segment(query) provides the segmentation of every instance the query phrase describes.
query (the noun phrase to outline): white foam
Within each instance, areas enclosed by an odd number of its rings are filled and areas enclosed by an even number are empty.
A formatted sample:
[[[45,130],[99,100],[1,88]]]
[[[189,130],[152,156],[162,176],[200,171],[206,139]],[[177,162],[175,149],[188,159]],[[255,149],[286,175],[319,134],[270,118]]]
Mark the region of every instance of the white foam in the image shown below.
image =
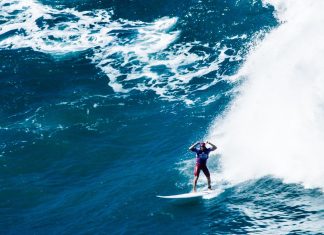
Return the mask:
[[[219,150],[222,154],[222,177],[234,183],[269,175],[281,178],[286,182],[300,183],[307,187],[324,187],[324,68],[322,62],[324,58],[324,29],[322,23],[324,19],[322,12],[324,8],[324,2],[317,0],[304,1],[300,0],[268,0],[264,3],[275,5],[278,19],[283,22],[280,26],[268,34],[264,39],[248,56],[246,62],[238,73],[238,77],[247,79],[240,88],[240,92],[223,117],[216,120],[214,126],[209,129],[209,138],[219,146]]]
[[[96,45],[100,45],[108,43],[112,38],[104,34],[103,27],[98,24],[100,21],[103,25],[110,23],[110,17],[113,12],[101,10],[91,12],[86,11],[80,12],[73,9],[68,9],[60,10],[45,6],[33,0],[19,0],[15,1],[7,0],[3,0],[0,4],[1,14],[7,15],[7,22],[1,25],[0,31],[0,35],[15,30],[24,32],[17,33],[13,36],[0,41],[0,48],[20,48],[29,47],[36,51],[55,54],[62,54],[85,50],[91,48]],[[52,20],[59,15],[65,17],[75,18],[77,20],[67,20],[56,23],[52,26],[45,23],[48,20]],[[44,26],[39,26],[36,22],[42,22]],[[98,30],[102,33],[97,33]]]
[[[0,5],[0,16],[5,22],[0,25],[0,35],[6,35],[0,42],[0,48],[14,49],[23,48],[31,48],[36,51],[50,54],[59,59],[63,56],[90,49],[93,53],[88,58],[109,77],[108,85],[117,93],[128,93],[133,90],[145,91],[150,89],[163,98],[171,100],[182,100],[190,106],[194,101],[188,97],[193,90],[204,90],[216,84],[219,78],[214,78],[207,82],[197,85],[192,89],[188,89],[188,84],[194,78],[198,78],[218,70],[220,65],[225,59],[236,60],[241,60],[241,56],[229,56],[224,53],[227,47],[221,47],[219,43],[212,46],[207,44],[203,45],[199,42],[183,43],[176,44],[181,32],[175,29],[177,18],[163,17],[153,22],[130,21],[121,19],[112,20],[113,11],[107,10],[79,11],[70,8],[58,9],[43,5],[35,0],[1,0]],[[247,35],[238,35],[229,40],[243,39]],[[219,58],[212,59],[217,52],[221,50]],[[162,72],[155,71],[159,66]],[[199,53],[191,52],[199,49]],[[124,32],[128,36],[121,36]],[[212,51],[208,53],[204,51]]]

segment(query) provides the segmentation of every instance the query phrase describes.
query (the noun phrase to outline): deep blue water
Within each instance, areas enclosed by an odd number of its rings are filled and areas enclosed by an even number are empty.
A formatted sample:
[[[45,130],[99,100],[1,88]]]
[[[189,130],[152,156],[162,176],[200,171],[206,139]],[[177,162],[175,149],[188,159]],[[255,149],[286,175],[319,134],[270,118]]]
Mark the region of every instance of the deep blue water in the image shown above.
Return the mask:
[[[286,184],[270,175],[235,185],[228,185],[223,193],[212,199],[177,205],[160,199],[155,196],[190,192],[194,157],[187,149],[193,142],[204,138],[213,120],[223,114],[236,94],[235,89],[240,83],[226,80],[240,69],[255,37],[261,37],[278,26],[273,6],[264,6],[261,1],[218,0],[200,1],[143,1],[112,1],[74,0],[14,1],[4,0],[0,5],[0,169],[0,234],[258,234],[320,234],[324,232],[323,195],[320,189],[306,189],[297,184]],[[211,160],[210,171],[220,172],[219,160]],[[200,178],[200,188],[204,188],[205,177]]]

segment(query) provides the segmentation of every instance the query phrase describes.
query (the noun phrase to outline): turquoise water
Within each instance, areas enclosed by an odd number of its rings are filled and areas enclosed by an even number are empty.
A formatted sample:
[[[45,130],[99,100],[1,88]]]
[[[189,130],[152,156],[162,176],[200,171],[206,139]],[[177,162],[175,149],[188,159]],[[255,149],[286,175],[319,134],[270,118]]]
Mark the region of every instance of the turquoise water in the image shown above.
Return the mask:
[[[222,124],[222,120],[233,123],[233,102],[244,93],[240,89],[250,77],[236,78],[259,43],[284,23],[275,17],[276,7],[257,1],[91,1],[84,0],[65,1],[3,0],[0,4],[0,135],[1,139],[0,148],[0,234],[238,234],[324,234],[324,206],[321,180],[309,185],[305,175],[295,177],[294,162],[286,161],[279,162],[286,174],[264,167],[269,163],[251,149],[247,150],[252,159],[260,159],[260,174],[247,158],[233,159],[234,165],[239,168],[235,176],[227,177],[227,173],[233,168],[230,151],[226,150],[226,142],[222,134],[214,133],[215,126],[228,134],[232,129]],[[210,157],[209,167],[212,174],[213,188],[223,190],[217,197],[182,204],[173,204],[155,196],[190,192],[195,158],[187,149],[193,142],[207,138],[218,146],[219,151]],[[248,140],[258,129],[256,119],[252,119],[251,130],[242,140]],[[207,186],[203,174],[197,187],[201,190]],[[232,151],[241,151],[237,141],[232,138]],[[321,178],[320,171],[310,165],[308,170]],[[245,125],[245,116],[241,114],[237,118]],[[254,111],[269,104],[261,103]],[[237,127],[234,132],[241,135]],[[272,64],[265,62],[270,69]]]

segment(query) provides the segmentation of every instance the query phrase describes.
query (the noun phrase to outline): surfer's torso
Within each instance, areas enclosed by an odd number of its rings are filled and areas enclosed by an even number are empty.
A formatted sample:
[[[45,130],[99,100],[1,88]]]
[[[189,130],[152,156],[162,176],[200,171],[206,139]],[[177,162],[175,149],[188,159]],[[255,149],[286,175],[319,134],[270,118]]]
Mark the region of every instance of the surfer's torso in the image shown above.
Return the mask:
[[[204,150],[202,150],[198,149],[200,150],[195,149],[194,152],[196,152],[196,163],[199,164],[206,164],[207,160],[209,156],[209,154],[211,151],[211,149],[207,148]]]

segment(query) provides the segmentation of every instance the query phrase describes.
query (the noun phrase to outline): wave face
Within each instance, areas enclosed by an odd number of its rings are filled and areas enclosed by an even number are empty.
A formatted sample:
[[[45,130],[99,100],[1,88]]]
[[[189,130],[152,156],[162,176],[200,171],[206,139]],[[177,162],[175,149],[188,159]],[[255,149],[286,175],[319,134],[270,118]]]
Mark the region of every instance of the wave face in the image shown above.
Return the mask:
[[[264,1],[264,4],[272,4],[276,10],[276,15],[282,23],[279,27],[271,31],[248,55],[246,61],[236,76],[244,80],[244,84],[239,88],[239,93],[224,116],[216,120],[214,126],[210,130],[210,136],[222,146],[222,162],[224,178],[234,182],[239,182],[267,175],[272,175],[282,179],[286,182],[302,183],[305,187],[315,187],[324,188],[323,156],[324,136],[324,68],[322,64],[324,48],[324,30],[321,26],[324,17],[320,10],[324,8],[324,3],[320,1]]]

